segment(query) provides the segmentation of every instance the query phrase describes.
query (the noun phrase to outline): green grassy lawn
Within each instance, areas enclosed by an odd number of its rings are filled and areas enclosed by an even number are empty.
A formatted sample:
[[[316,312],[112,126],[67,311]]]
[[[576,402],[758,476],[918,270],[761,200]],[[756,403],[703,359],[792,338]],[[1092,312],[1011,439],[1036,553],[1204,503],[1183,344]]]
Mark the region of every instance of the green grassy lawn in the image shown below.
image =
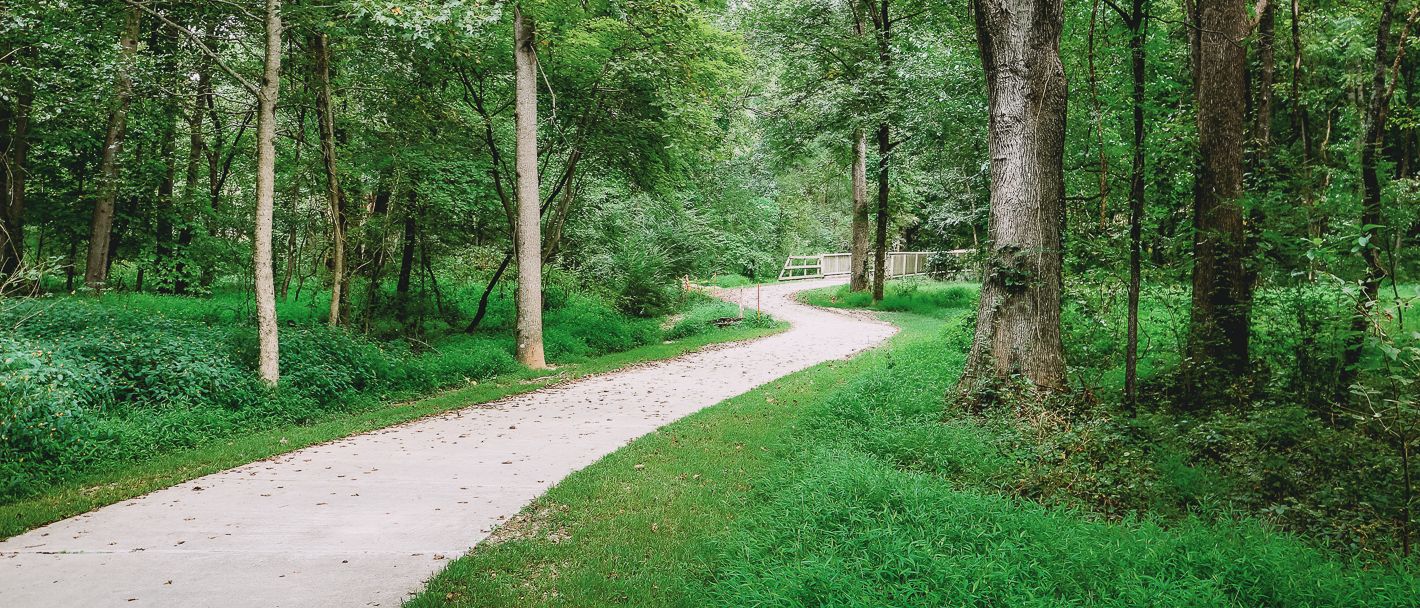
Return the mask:
[[[535,372],[521,368],[422,399],[357,404],[350,409],[329,411],[302,423],[281,423],[271,427],[201,441],[193,447],[165,451],[147,459],[111,462],[44,488],[40,492],[0,505],[0,538],[6,538],[38,526],[222,470],[327,441],[537,389],[558,382],[609,371],[642,362],[675,357],[709,344],[757,338],[784,330],[788,325],[781,322],[762,327],[735,327],[705,331],[681,329],[673,341],[658,342],[619,352],[594,356],[579,356],[551,371]],[[712,316],[726,307],[712,303],[694,308],[692,317]]]
[[[887,345],[846,362],[829,362],[760,387],[653,432],[564,480],[428,584],[409,606],[1274,606],[1416,606],[1420,580],[1403,566],[1355,563],[1242,515],[1204,520],[1189,516],[1165,520],[1141,513],[1109,519],[1067,504],[1034,502],[1009,491],[1030,474],[1010,446],[1032,438],[1015,436],[957,409],[944,397],[961,371],[974,305],[953,286],[931,285],[939,305],[912,304],[913,312],[884,314],[903,329]],[[807,295],[811,303],[838,298],[833,289]]]

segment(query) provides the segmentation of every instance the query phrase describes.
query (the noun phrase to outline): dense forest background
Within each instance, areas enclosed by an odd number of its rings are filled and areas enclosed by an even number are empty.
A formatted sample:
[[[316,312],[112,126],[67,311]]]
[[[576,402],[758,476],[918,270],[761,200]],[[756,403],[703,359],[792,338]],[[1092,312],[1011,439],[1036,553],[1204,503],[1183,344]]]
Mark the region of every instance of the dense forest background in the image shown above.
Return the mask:
[[[281,10],[279,97],[274,99],[272,255],[289,401],[271,401],[248,377],[256,366],[253,248],[259,177],[259,93],[271,33],[258,2],[10,2],[0,25],[0,149],[4,154],[2,349],[13,406],[1,446],[9,495],[24,495],[73,469],[189,444],[272,415],[301,421],[367,384],[422,390],[514,368],[509,351],[515,130],[513,19],[505,4],[451,0],[291,2]],[[1075,417],[1032,453],[1040,468],[1014,488],[1027,498],[1073,497],[1117,518],[1141,510],[1182,515],[1224,501],[1353,553],[1409,553],[1412,439],[1418,433],[1415,274],[1420,258],[1407,252],[1420,235],[1420,54],[1409,52],[1419,4],[1411,0],[1300,0],[1241,3],[1096,0],[1064,3],[1060,55],[1070,96],[1065,125],[1061,318],[1069,403],[1044,402]],[[536,20],[543,279],[551,356],[582,356],[660,341],[664,316],[683,311],[682,279],[772,280],[786,255],[850,250],[978,250],[982,255],[937,255],[935,271],[952,277],[984,268],[991,189],[988,94],[978,35],[980,2],[844,1],[547,0],[521,3]],[[1244,108],[1237,140],[1243,181],[1233,226],[1200,225],[1198,185],[1220,156],[1200,134],[1196,84],[1200,5],[1240,7],[1245,78],[1226,102]],[[1234,276],[1243,348],[1208,372],[1222,386],[1202,393],[1190,337],[1201,235],[1217,229],[1232,240],[1207,262]],[[135,408],[106,422],[84,423],[83,411]],[[1049,461],[1061,452],[1087,455],[1067,466]],[[431,352],[468,354],[469,360],[427,359]]]

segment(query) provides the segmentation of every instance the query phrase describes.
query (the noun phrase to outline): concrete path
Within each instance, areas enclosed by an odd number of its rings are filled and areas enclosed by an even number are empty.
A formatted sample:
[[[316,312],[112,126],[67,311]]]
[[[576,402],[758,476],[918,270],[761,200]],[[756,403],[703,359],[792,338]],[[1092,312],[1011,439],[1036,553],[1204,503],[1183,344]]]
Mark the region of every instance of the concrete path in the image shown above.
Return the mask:
[[[397,606],[447,563],[480,542],[494,527],[564,477],[664,424],[780,377],[828,360],[844,358],[886,340],[895,330],[885,323],[796,304],[790,293],[833,283],[819,281],[763,287],[764,310],[794,325],[787,332],[753,342],[707,349],[678,358],[599,376],[309,448],[215,474],[34,530],[0,543],[0,607],[115,606]],[[727,292],[731,298],[741,294],[751,312],[755,305],[755,287]]]

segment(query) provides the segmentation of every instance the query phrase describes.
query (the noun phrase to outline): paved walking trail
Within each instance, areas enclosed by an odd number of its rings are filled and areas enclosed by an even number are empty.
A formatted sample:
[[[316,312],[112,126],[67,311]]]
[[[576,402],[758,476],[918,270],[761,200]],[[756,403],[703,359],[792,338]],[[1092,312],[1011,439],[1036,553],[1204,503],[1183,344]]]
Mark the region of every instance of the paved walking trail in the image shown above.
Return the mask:
[[[397,606],[447,563],[480,542],[496,526],[562,478],[660,426],[785,375],[828,360],[844,358],[886,340],[895,330],[886,323],[797,304],[791,292],[832,284],[833,280],[764,286],[763,309],[794,326],[784,333],[752,342],[707,349],[671,360],[594,377],[304,449],[208,476],[65,520],[0,542],[0,605],[8,608],[66,606]],[[756,288],[728,291],[753,310]]]

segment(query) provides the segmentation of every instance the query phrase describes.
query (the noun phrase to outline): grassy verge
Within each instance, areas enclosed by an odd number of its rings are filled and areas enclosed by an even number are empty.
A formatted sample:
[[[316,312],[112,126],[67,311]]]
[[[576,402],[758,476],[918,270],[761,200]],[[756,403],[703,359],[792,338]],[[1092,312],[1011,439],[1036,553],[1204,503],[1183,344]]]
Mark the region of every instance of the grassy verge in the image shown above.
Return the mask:
[[[1031,439],[1007,436],[986,422],[959,412],[942,399],[963,365],[970,305],[921,307],[922,314],[888,314],[903,329],[887,346],[846,362],[828,363],[782,379],[664,427],[566,479],[434,580],[410,606],[1068,606],[1413,606],[1420,595],[1420,579],[1398,566],[1360,566],[1246,517],[1163,521],[1142,515],[1107,520],[1075,508],[1023,500],[1009,490],[1023,472],[1009,445]],[[808,295],[809,302],[834,296],[831,290]]]
[[[752,339],[784,330],[788,324],[778,323],[767,327],[741,327],[691,334],[675,341],[651,344],[621,352],[592,357],[548,372],[518,371],[501,375],[490,380],[413,401],[391,403],[362,411],[340,414],[313,424],[288,424],[206,443],[198,447],[171,452],[135,463],[118,463],[52,486],[42,493],[0,506],[0,540],[29,529],[205,475],[327,441],[541,388],[547,385],[609,371],[643,362],[675,357],[710,344]]]

